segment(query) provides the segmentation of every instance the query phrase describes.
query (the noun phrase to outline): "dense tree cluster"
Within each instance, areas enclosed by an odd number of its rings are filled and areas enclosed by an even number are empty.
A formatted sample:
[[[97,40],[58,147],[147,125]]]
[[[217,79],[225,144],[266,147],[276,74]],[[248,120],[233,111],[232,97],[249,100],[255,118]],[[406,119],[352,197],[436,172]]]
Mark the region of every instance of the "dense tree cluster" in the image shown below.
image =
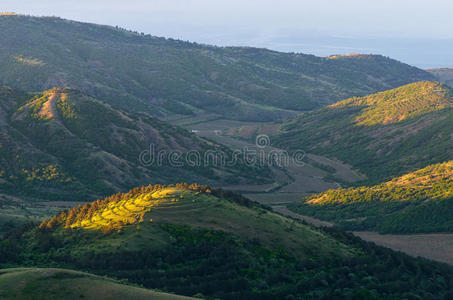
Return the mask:
[[[308,214],[327,220],[334,221],[351,230],[367,230],[371,229],[383,232],[405,233],[453,231],[453,223],[450,216],[453,212],[453,160],[445,163],[433,165],[375,186],[331,190],[305,198],[300,205],[291,205],[291,209],[303,214]]]
[[[235,235],[212,229],[193,228],[188,226],[163,223],[156,225],[163,235],[167,235],[172,242],[162,249],[148,248],[144,245],[138,249],[129,248],[124,245],[98,249],[88,246],[103,238],[101,233],[75,231],[55,235],[49,231],[35,231],[23,230],[0,242],[0,266],[16,264],[61,266],[85,270],[102,275],[107,275],[142,285],[148,288],[158,289],[190,296],[196,295],[208,299],[411,299],[451,299],[452,295],[453,270],[449,266],[419,258],[414,258],[364,241],[352,235],[337,229],[325,229],[327,233],[338,241],[356,249],[357,255],[353,257],[335,259],[327,261],[314,256],[310,259],[303,259],[289,255],[284,249],[278,251],[272,250],[256,241],[241,240]],[[124,234],[114,233],[118,239]]]

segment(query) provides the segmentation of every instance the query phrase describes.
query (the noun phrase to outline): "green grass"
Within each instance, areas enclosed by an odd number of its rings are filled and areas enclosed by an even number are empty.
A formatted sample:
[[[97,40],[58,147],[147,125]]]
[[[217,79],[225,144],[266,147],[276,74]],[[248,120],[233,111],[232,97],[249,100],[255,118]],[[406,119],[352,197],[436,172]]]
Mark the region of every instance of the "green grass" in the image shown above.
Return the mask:
[[[14,268],[12,269],[0,269],[0,298],[6,300],[20,299],[25,300],[64,299],[102,299],[119,300],[128,298],[133,299],[179,300],[194,299],[192,298],[153,291],[142,288],[127,285],[116,280],[76,271],[70,270],[50,268]]]

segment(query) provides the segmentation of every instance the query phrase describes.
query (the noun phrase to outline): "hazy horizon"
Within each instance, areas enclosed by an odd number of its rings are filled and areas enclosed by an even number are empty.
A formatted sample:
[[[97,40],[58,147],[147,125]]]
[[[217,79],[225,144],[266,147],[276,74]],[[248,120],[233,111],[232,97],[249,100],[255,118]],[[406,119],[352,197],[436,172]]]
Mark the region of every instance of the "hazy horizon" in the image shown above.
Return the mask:
[[[368,53],[385,55],[422,68],[453,66],[453,58],[450,53],[453,47],[453,19],[448,16],[453,9],[453,3],[446,1],[431,1],[428,6],[425,1],[396,1],[385,0],[378,3],[366,3],[356,0],[342,0],[330,5],[328,0],[312,1],[300,1],[288,0],[280,1],[278,6],[267,0],[252,0],[242,4],[239,0],[211,2],[206,0],[145,1],[133,0],[127,2],[102,0],[96,1],[79,0],[76,4],[69,1],[45,0],[38,2],[27,0],[18,2],[10,0],[4,0],[0,10],[39,16],[56,16],[79,21],[123,27],[128,29],[160,36],[222,46],[252,46],[287,52],[295,52],[326,56],[334,54],[359,53]]]

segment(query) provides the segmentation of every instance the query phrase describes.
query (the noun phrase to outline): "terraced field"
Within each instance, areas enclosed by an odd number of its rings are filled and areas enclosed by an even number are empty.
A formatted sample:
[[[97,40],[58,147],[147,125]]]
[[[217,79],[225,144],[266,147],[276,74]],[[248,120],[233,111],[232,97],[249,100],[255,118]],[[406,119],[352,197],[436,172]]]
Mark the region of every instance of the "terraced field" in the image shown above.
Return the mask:
[[[166,188],[166,189],[155,191],[151,193],[143,194],[131,199],[125,199],[115,203],[109,203],[107,207],[101,209],[89,218],[82,219],[70,225],[71,228],[100,229],[119,222],[126,224],[131,224],[145,221],[145,214],[153,209],[157,207],[163,207],[175,204],[186,196],[192,199],[197,193],[194,194],[186,190],[178,188]],[[153,221],[151,219],[146,221]]]

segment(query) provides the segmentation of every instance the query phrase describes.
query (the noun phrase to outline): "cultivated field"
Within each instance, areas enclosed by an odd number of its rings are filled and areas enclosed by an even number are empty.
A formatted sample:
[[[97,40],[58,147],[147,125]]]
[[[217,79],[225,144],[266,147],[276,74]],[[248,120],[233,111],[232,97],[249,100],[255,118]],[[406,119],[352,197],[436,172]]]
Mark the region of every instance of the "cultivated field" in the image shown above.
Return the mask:
[[[287,203],[298,201],[305,196],[331,189],[340,187],[339,182],[352,182],[364,179],[364,177],[350,168],[352,167],[341,162],[324,157],[306,153],[306,162],[302,165],[295,164],[291,162],[282,169],[271,166],[276,181],[272,184],[258,185],[245,185],[223,186],[223,188],[230,189],[244,194],[251,199],[269,205],[281,205]],[[255,123],[224,120],[207,120],[196,122],[179,124],[190,130],[194,130],[197,134],[228,146],[234,150],[241,150],[246,148],[250,150],[263,150],[267,153],[272,150],[281,150],[274,147],[257,148],[253,141],[235,138],[221,134],[222,131],[232,128],[269,128],[275,125],[274,123]]]
[[[379,245],[394,249],[395,250],[404,252],[415,257],[419,256],[446,263],[453,265],[453,234],[424,234],[402,235],[393,235],[387,234],[383,235],[375,232],[354,232],[354,234],[365,240],[373,242]]]

